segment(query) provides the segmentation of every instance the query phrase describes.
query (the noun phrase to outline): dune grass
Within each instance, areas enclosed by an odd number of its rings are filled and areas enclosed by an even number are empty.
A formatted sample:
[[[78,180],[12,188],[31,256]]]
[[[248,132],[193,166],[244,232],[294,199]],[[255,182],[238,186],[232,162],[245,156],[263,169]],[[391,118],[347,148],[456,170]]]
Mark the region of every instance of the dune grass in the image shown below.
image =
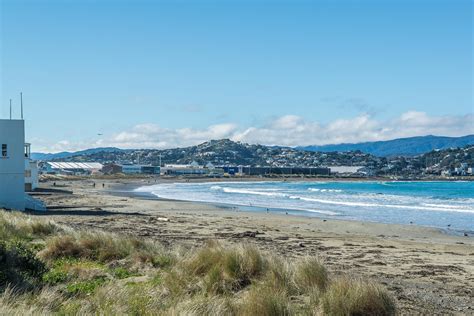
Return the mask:
[[[0,247],[0,314],[17,315],[55,314],[62,315],[81,315],[88,314],[111,315],[338,315],[395,315],[395,301],[383,287],[367,280],[332,276],[319,259],[311,257],[289,260],[272,256],[246,244],[234,245],[211,241],[200,247],[184,250],[178,246],[167,249],[154,241],[96,231],[77,231],[59,226],[52,222],[37,220],[24,215],[0,211],[0,234],[3,238]]]

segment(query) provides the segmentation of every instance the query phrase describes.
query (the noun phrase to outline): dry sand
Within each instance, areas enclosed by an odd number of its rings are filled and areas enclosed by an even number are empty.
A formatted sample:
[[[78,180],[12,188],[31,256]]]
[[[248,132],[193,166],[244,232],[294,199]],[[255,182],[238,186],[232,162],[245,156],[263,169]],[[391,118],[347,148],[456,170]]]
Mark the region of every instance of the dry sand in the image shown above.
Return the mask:
[[[233,243],[251,243],[266,251],[288,257],[318,255],[333,273],[349,273],[356,276],[368,276],[386,285],[397,299],[401,314],[445,315],[449,314],[474,315],[474,238],[452,236],[435,229],[411,226],[331,220],[281,215],[263,212],[246,212],[234,207],[222,207],[209,204],[161,200],[132,196],[125,192],[119,193],[115,192],[126,187],[146,184],[149,180],[95,180],[95,189],[90,180],[70,181],[56,181],[56,187],[52,187],[52,182],[43,183],[41,187],[72,192],[46,192],[36,196],[47,203],[50,211],[36,215],[49,218],[59,223],[82,229],[99,229],[160,240],[165,245],[181,245],[190,248],[211,239],[220,239]]]

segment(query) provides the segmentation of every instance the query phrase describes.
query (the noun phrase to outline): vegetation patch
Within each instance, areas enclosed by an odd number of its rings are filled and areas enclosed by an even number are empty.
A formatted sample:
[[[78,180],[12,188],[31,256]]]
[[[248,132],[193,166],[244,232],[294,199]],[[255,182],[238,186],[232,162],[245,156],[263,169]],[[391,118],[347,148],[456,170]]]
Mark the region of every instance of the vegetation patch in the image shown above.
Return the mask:
[[[102,277],[94,279],[83,281],[77,281],[67,285],[66,289],[68,293],[75,295],[80,294],[92,294],[97,288],[98,287],[102,285],[106,282],[106,279]]]
[[[59,228],[54,223],[42,222],[38,224],[27,215],[0,212],[0,235],[10,237],[0,242],[0,314],[16,315],[20,314],[99,315],[244,315],[394,315],[396,311],[395,301],[385,288],[368,280],[348,278],[333,278],[321,261],[312,257],[288,260],[267,254],[250,245],[232,245],[216,242],[210,242],[200,247],[183,251],[177,248],[165,249],[156,242],[101,232],[85,232]]]
[[[24,243],[19,241],[13,242],[8,242],[0,241],[0,290],[8,286],[29,288],[39,284],[43,275],[46,271],[46,267],[43,262],[36,258],[35,253]]]
[[[322,308],[325,314],[332,315],[395,315],[396,307],[393,299],[386,290],[382,286],[366,280],[343,277],[337,279],[331,283],[328,289],[322,296]]]

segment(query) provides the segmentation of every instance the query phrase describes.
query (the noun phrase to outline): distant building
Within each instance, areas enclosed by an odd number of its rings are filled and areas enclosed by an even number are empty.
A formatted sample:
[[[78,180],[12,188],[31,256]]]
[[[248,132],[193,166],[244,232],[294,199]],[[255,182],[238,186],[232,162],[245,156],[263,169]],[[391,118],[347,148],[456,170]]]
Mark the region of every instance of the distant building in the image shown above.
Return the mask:
[[[243,167],[241,166],[223,166],[222,168],[224,171],[224,173],[232,176],[237,175],[242,175],[243,171]]]
[[[141,170],[143,174],[149,174],[160,175],[161,171],[161,167],[159,166],[157,166],[143,165]]]
[[[103,168],[102,164],[94,162],[45,162],[41,170],[42,173],[51,174],[76,175],[86,175],[98,172]]]
[[[365,169],[365,167],[363,166],[329,166],[331,174],[350,175],[356,174]]]
[[[123,174],[150,174],[159,175],[161,171],[161,170],[159,166],[143,165],[132,164],[128,165],[129,164],[120,165]]]
[[[131,165],[120,165],[120,166],[122,169],[122,173],[127,174],[138,174],[142,173],[142,166],[140,165],[135,165],[129,164]]]
[[[441,170],[441,175],[447,177],[452,176],[453,172],[450,170],[443,170],[442,172]]]
[[[104,174],[108,175],[122,173],[123,170],[121,165],[113,164],[115,163],[111,163],[109,164],[105,164],[101,170],[100,171]]]
[[[162,174],[169,175],[205,175],[209,173],[209,169],[187,166],[189,167],[180,167],[178,168],[174,167],[166,166],[162,168]]]
[[[269,176],[274,175],[300,175],[304,176],[321,175],[330,175],[330,169],[322,167],[261,167],[242,166],[238,167],[234,167],[230,170],[231,167],[224,168],[224,171],[228,169],[229,173],[237,170],[234,168],[238,168],[239,174],[243,174],[251,176],[261,176],[265,175]]]
[[[205,175],[209,173],[209,169],[204,168],[204,167],[199,165],[197,162],[193,161],[192,163],[188,164],[167,164],[163,167],[161,169],[161,173],[165,175],[176,175],[174,176],[183,175]]]

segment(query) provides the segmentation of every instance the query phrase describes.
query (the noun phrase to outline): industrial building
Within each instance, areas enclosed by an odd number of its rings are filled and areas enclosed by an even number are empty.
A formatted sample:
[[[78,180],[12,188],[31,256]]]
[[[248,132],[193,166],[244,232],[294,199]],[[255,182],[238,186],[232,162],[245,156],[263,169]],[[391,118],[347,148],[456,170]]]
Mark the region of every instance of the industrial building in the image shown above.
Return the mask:
[[[121,172],[125,174],[155,174],[159,175],[161,171],[159,166],[143,165],[129,164],[131,165],[125,164],[124,165],[120,165],[122,171]]]
[[[104,165],[100,171],[104,174],[110,175],[111,174],[117,174],[121,173],[126,174],[148,174],[159,175],[161,171],[159,166],[146,165],[130,164],[120,164],[111,163]]]
[[[46,162],[42,164],[41,173],[48,174],[76,175],[87,175],[98,172],[103,168],[102,164],[94,162]]]
[[[172,175],[176,176],[185,175],[205,175],[209,174],[210,170],[201,166],[198,163],[194,162],[190,163],[192,164],[169,164],[165,165],[162,169],[162,173],[165,175]]]
[[[330,169],[322,167],[255,167],[248,166],[244,167],[228,167],[229,173],[234,172],[238,170],[238,174],[243,174],[249,176],[261,176],[268,175],[266,176],[277,175],[303,175],[307,176],[318,175],[326,176],[330,175]]]
[[[374,176],[375,174],[373,170],[364,166],[332,166],[328,168],[330,168],[331,174],[341,176]]]

